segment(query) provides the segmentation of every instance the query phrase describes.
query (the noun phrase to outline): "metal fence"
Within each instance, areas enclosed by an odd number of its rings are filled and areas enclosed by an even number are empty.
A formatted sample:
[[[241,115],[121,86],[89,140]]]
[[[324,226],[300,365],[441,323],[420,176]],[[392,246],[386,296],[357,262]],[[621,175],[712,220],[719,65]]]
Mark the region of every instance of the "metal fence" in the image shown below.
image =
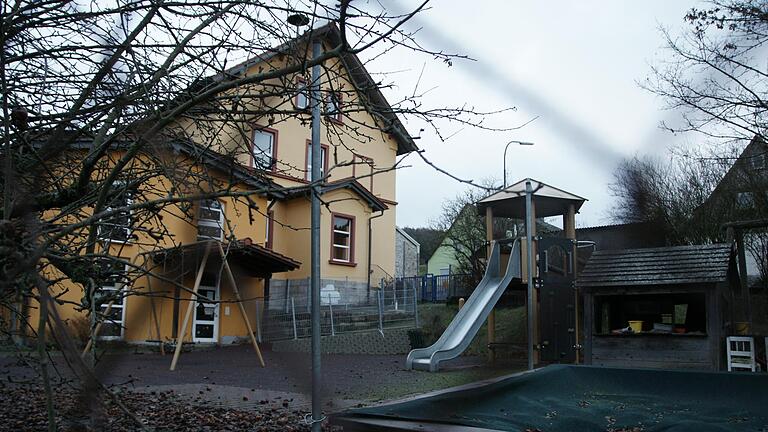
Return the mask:
[[[386,329],[401,328],[413,328],[419,325],[417,304],[419,297],[418,287],[391,282],[387,283],[381,280],[378,287],[368,287],[366,282],[358,282],[347,280],[329,280],[323,279],[321,285],[321,334],[333,336],[337,334],[362,331],[377,331],[384,333]],[[270,284],[270,293],[263,306],[263,317],[260,335],[263,340],[270,341],[311,337],[311,305],[307,278],[302,280],[274,281]]]
[[[471,294],[475,287],[472,276],[468,274],[435,275],[427,274],[429,275],[399,278],[395,282],[398,287],[407,287],[411,289],[416,289],[419,293],[419,301],[424,302],[444,302],[452,298],[467,297]]]

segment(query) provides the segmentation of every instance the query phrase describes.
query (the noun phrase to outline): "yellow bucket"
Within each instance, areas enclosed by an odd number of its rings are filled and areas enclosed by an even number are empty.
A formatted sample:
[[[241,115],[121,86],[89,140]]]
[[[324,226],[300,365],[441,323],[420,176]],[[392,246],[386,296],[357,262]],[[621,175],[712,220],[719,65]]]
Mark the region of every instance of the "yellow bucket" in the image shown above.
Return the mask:
[[[642,329],[643,321],[639,320],[634,320],[636,321],[629,320],[631,321],[628,321],[630,328],[634,331],[632,332],[638,333],[642,331]]]
[[[749,335],[750,331],[749,323],[747,322],[735,322],[735,333],[738,335]]]

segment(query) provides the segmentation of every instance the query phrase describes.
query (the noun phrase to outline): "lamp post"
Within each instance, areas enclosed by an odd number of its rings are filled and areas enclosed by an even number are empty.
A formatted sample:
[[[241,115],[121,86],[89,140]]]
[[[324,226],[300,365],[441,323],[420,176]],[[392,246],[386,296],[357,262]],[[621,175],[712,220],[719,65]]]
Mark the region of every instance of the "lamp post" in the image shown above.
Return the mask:
[[[516,143],[522,146],[531,146],[535,144],[532,142],[522,141],[516,140],[512,140],[507,143],[504,150],[503,163],[503,188],[506,188],[507,184],[506,159],[507,161],[506,156],[508,148],[510,144]]]
[[[320,172],[321,158],[320,133],[321,119],[320,105],[321,97],[320,81],[321,76],[320,64],[312,66],[312,81],[310,87],[311,110],[312,114],[310,154],[312,168],[310,173],[311,197],[310,281],[311,329],[312,398],[311,415],[311,432],[320,432],[323,419],[321,401],[321,342],[320,309],[320,214],[319,183],[322,177]],[[288,17],[288,23],[299,28],[309,24],[309,18],[303,14],[297,13]],[[313,36],[311,41],[312,47],[312,59],[318,59],[322,53],[321,41]]]

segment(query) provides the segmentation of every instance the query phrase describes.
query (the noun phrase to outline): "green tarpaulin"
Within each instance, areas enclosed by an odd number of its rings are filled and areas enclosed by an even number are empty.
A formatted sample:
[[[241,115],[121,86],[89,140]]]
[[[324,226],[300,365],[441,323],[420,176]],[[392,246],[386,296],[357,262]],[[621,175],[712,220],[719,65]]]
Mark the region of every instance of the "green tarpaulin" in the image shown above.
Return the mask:
[[[700,372],[609,368],[565,365],[552,365],[530,373],[519,374],[482,387],[465,389],[394,404],[347,411],[334,417],[349,425],[361,420],[405,420],[435,425],[446,424],[510,431],[570,432],[579,431],[768,431],[768,375],[756,373]]]

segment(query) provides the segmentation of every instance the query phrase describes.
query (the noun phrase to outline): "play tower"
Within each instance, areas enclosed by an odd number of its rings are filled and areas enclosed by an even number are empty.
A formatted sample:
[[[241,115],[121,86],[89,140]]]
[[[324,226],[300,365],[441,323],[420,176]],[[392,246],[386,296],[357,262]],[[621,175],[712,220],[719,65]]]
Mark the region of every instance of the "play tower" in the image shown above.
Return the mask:
[[[530,369],[537,363],[578,362],[580,349],[578,292],[575,287],[576,255],[575,215],[586,200],[581,197],[529,178],[520,181],[477,202],[478,211],[485,216],[488,245],[486,274],[440,338],[430,347],[410,351],[406,361],[406,367],[438,371],[440,362],[457,357],[467,348],[484,322],[488,321],[489,361],[495,360],[495,305],[506,290],[526,290],[528,357]],[[494,217],[526,220],[526,235],[512,238],[494,238],[493,221]],[[535,221],[539,218],[562,216],[563,231],[542,236],[537,235]]]

